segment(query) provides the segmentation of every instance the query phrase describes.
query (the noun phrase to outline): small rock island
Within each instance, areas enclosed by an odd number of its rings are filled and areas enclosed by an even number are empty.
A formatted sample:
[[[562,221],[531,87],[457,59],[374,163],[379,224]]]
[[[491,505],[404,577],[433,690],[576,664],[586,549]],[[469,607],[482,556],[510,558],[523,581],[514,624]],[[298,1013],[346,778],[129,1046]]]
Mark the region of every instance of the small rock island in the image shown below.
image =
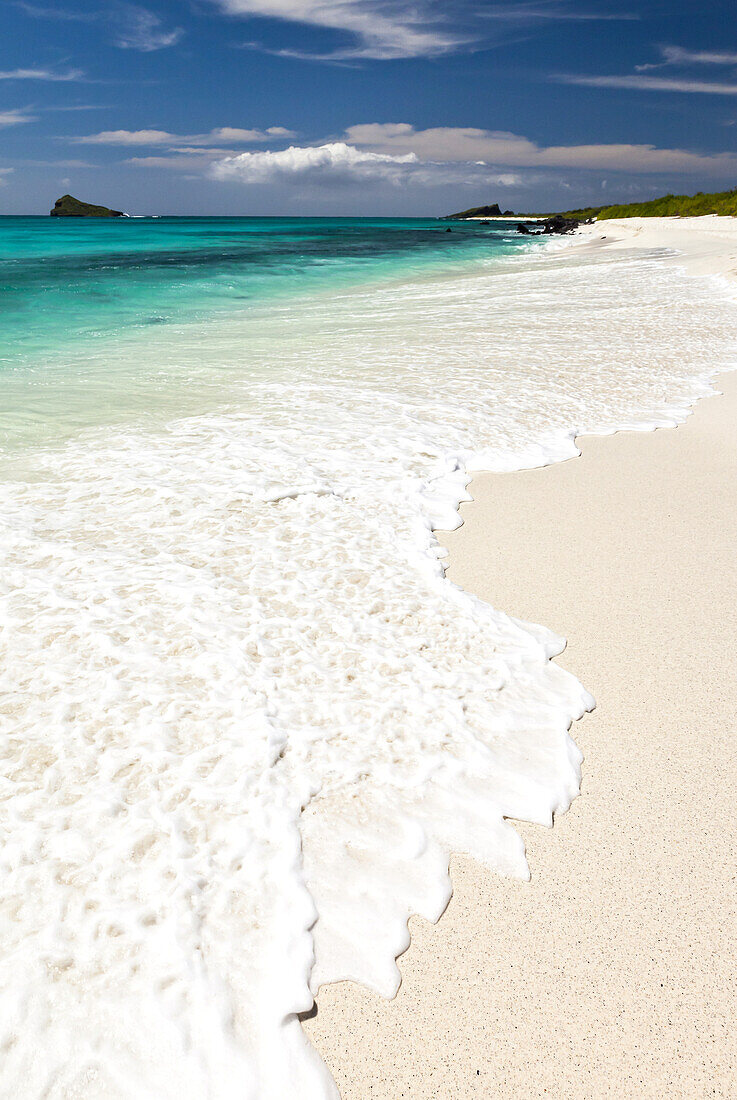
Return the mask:
[[[106,218],[117,217],[127,217],[123,212],[111,209],[103,206],[86,203],[67,194],[56,200],[54,207],[50,212],[50,216],[57,217],[102,217]]]

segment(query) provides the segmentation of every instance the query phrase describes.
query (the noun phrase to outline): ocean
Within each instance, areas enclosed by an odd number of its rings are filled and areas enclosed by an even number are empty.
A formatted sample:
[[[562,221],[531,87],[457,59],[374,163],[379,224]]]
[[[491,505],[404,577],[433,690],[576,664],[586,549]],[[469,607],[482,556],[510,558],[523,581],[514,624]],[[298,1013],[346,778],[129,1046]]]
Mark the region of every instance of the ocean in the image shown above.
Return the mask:
[[[21,1097],[333,1098],[335,1086],[298,1024],[321,984],[348,978],[393,996],[410,913],[437,920],[450,896],[448,853],[463,850],[501,874],[528,877],[523,845],[508,817],[547,824],[578,794],[581,758],[568,729],[594,703],[585,688],[552,660],[564,643],[544,627],[520,622],[447,582],[435,529],[455,527],[473,470],[516,470],[573,457],[576,434],[673,425],[735,360],[733,296],[724,284],[686,274],[664,250],[617,251],[524,240],[501,223],[484,226],[427,220],[166,218],[79,222],[0,218],[0,715],[4,757],[1,802],[0,1093]]]
[[[278,350],[265,362],[260,348],[234,363],[223,345],[209,362],[196,347],[206,323],[212,340],[218,324],[237,318],[247,324],[246,339],[274,336],[274,320],[303,301],[316,305],[326,296],[375,283],[382,286],[451,269],[462,271],[468,260],[521,252],[525,244],[509,225],[483,228],[458,222],[451,227],[438,220],[223,218],[54,219],[39,217],[0,217],[0,285],[2,289],[0,368],[4,383],[0,443],[33,437],[57,443],[62,436],[106,422],[127,422],[220,406],[228,400],[232,366],[240,377],[263,366],[272,378]],[[172,347],[164,372],[141,358],[141,350],[151,342]]]

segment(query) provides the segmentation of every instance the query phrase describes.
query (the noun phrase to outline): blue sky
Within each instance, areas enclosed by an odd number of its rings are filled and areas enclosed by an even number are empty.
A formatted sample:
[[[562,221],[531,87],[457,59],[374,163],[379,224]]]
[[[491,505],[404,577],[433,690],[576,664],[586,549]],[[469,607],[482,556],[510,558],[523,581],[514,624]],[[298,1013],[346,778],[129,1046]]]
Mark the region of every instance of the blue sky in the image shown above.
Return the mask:
[[[111,0],[2,0],[0,47],[0,213],[45,213],[63,191],[137,213],[434,214],[492,201],[519,212],[737,186],[737,7],[732,0],[536,0],[444,0],[148,0],[142,4]]]

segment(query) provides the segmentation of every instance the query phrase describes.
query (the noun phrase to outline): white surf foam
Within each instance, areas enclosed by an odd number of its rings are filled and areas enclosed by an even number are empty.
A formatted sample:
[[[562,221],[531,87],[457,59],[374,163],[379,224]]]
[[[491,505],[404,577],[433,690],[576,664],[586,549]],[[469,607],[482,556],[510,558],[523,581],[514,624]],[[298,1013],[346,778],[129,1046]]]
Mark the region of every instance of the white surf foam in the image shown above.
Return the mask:
[[[412,911],[436,920],[449,899],[448,852],[466,851],[502,874],[528,876],[523,846],[507,817],[549,824],[578,791],[580,757],[567,728],[592,702],[583,687],[550,660],[563,644],[545,629],[517,622],[446,582],[433,527],[454,527],[471,469],[508,470],[571,457],[576,433],[676,424],[709,388],[708,376],[733,363],[733,308],[725,293],[650,258],[546,255],[493,265],[485,272],[320,298],[212,331],[190,327],[139,350],[155,366],[220,357],[229,363],[231,411],[179,419],[161,430],[122,428],[57,449],[28,448],[1,486],[2,592],[0,687],[6,761],[2,786],[2,956],[0,963],[0,1092],[18,1097],[327,1097],[337,1095],[327,1071],[302,1036],[298,1018],[321,983],[351,977],[391,997]]]

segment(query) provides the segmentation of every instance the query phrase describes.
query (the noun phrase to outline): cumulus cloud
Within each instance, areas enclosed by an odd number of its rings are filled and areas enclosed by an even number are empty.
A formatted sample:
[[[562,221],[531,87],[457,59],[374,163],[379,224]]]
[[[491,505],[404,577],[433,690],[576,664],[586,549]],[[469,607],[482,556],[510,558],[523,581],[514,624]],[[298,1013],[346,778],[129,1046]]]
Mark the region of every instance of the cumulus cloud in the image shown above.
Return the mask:
[[[343,142],[334,142],[314,147],[301,147],[291,146],[281,151],[245,152],[214,163],[210,169],[211,177],[222,180],[235,180],[245,183],[265,183],[277,179],[329,178],[334,181],[372,178],[399,182],[404,176],[407,165],[417,165],[417,157],[413,153],[394,155],[361,151]]]
[[[362,150],[341,141],[306,147],[290,147],[284,150],[247,153],[226,157],[211,164],[208,173],[212,178],[249,184],[281,183],[329,188],[354,183],[383,183],[395,186],[410,184],[422,187],[435,187],[450,184],[461,186],[471,185],[511,187],[523,182],[517,173],[492,171],[486,164],[448,164],[422,161],[414,152],[393,154]]]
[[[564,146],[541,146],[527,138],[508,132],[465,127],[441,127],[419,130],[407,123],[353,125],[346,131],[345,140],[358,147],[395,155],[413,153],[421,160],[452,162],[483,162],[490,165],[540,168],[572,168],[592,170],[647,172],[709,172],[713,174],[734,173],[737,169],[737,157],[733,154],[701,154],[678,149],[658,148],[652,145],[622,144],[595,144]]]
[[[199,148],[224,144],[247,144],[294,136],[292,132],[282,127],[271,127],[265,130],[227,127],[218,127],[206,133],[183,135],[161,130],[149,129],[134,131],[126,130],[104,131],[94,134],[69,139],[78,144],[117,146],[145,146],[190,147],[194,153]]]

